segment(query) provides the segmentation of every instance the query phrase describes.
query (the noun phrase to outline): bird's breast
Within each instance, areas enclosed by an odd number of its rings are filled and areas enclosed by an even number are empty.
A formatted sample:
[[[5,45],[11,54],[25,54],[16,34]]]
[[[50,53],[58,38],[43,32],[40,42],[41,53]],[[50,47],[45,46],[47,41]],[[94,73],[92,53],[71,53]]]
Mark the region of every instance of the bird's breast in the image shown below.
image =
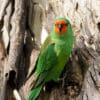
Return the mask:
[[[57,55],[57,56],[64,55],[66,56],[66,52],[67,54],[66,49],[67,49],[66,44],[59,44],[55,45],[55,51]]]

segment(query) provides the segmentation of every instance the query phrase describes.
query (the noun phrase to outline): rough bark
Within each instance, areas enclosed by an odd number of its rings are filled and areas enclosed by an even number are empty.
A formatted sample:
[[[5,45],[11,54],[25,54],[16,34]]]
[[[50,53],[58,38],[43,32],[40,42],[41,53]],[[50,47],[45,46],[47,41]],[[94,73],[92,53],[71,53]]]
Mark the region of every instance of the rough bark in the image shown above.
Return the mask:
[[[7,0],[9,1],[3,1],[1,7],[2,8],[1,12],[1,19],[4,23],[3,24],[3,29],[4,29],[2,33],[0,34],[4,34],[7,36],[2,38],[6,38],[8,35],[8,39],[9,38],[7,42],[9,42],[9,45],[7,49],[7,47],[8,43],[7,46],[5,43],[6,50],[5,48],[7,58],[6,58],[7,60],[5,61],[6,63],[3,68],[4,69],[3,74],[4,72],[3,77],[3,88],[1,98],[2,100],[6,99],[10,100],[14,97],[14,93],[13,93],[15,89],[18,89],[17,81],[18,79],[18,74],[20,69],[19,65],[20,66],[21,55],[22,53],[24,42],[25,26],[26,28],[25,23],[26,23],[25,20],[26,20],[25,17],[26,17],[25,12],[25,2],[26,4],[25,0],[19,0],[13,1]],[[4,16],[4,20],[2,17],[2,16]],[[8,4],[9,2],[9,6]],[[8,12],[9,10],[9,14]],[[7,50],[8,48],[8,52]],[[6,12],[8,13],[5,13]]]
[[[49,33],[51,29],[51,27],[56,17],[67,17],[71,22],[75,36],[74,34],[75,39],[75,43],[73,49],[72,54],[68,63],[66,64],[65,69],[61,75],[62,81],[58,83],[51,82],[46,84],[45,89],[45,91],[43,90],[40,95],[38,99],[41,100],[41,98],[44,100],[99,100],[100,96],[100,40],[100,15],[99,11],[100,7],[100,1],[98,0],[42,0],[27,0],[29,1],[23,0],[0,0],[0,100],[13,100],[11,99],[20,100],[27,100],[28,95],[31,88],[31,85],[33,81],[33,74],[26,82],[26,78],[27,78],[34,67],[36,62],[37,57],[39,53],[39,49],[41,45]]]

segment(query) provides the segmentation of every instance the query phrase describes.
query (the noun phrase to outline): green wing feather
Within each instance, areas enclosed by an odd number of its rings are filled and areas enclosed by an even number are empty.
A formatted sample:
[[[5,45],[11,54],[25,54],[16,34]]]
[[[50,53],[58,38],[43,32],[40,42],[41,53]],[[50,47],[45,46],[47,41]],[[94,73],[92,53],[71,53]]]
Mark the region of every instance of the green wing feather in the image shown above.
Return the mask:
[[[45,80],[50,70],[51,68],[52,70],[52,68],[56,62],[57,60],[57,58],[55,50],[55,45],[53,41],[52,42],[50,37],[46,39],[47,43],[46,41],[44,44],[41,48],[40,54],[39,55],[37,64],[36,69],[37,76],[37,80],[36,80],[34,88],[32,89],[30,95],[29,96],[29,100],[36,100],[33,98],[37,98],[41,90],[43,85],[45,84]],[[30,99],[31,98],[33,99]]]
[[[40,83],[41,85],[41,81],[42,83],[50,71],[51,68],[52,70],[52,68],[57,61],[57,56],[55,50],[54,51],[55,44],[50,44],[45,50],[39,57],[39,59],[36,72],[40,75],[38,76],[36,84],[37,87]]]

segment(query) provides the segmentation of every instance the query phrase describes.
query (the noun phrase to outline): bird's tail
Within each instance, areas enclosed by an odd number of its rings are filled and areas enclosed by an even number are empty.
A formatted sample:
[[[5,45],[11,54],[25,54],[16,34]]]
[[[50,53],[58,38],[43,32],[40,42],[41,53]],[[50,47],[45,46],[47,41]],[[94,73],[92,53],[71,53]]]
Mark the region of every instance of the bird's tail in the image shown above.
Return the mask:
[[[40,93],[43,86],[43,84],[42,84],[37,87],[31,90],[31,91],[29,95],[28,100],[36,100]]]

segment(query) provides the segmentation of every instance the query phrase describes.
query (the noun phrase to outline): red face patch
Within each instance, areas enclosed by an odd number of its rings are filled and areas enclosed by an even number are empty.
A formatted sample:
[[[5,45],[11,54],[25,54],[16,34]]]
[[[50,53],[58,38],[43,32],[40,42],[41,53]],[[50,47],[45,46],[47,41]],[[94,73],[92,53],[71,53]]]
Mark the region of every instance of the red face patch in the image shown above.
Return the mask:
[[[60,21],[56,21],[55,26],[55,32],[58,34],[64,34],[67,30],[68,29],[67,24],[64,20],[58,20]]]

